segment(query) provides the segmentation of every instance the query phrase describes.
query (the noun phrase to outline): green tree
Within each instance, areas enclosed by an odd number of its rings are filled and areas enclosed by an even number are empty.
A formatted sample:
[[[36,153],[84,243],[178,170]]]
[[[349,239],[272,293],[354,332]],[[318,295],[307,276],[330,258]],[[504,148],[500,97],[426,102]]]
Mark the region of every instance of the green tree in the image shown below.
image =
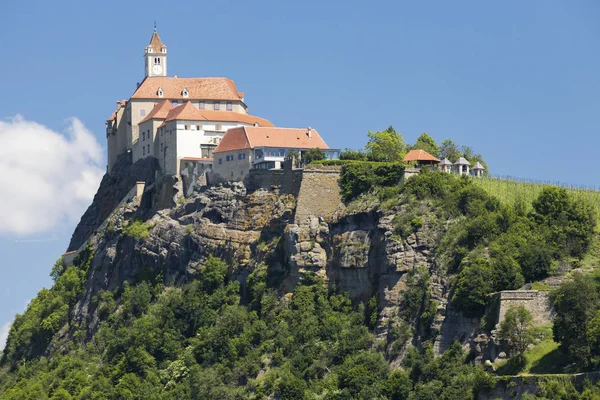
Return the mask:
[[[418,137],[416,143],[411,147],[414,149],[421,149],[438,158],[439,152],[438,146],[435,141],[431,136],[424,132]]]
[[[307,165],[309,164],[313,161],[324,160],[326,156],[322,149],[317,148],[312,148],[302,153],[302,160],[306,166]]]
[[[360,150],[356,150],[347,148],[340,152],[339,159],[342,160],[353,160],[366,161],[367,159],[367,155],[364,151]]]
[[[441,142],[439,148],[438,155],[440,159],[446,158],[452,162],[455,162],[462,154],[459,148],[454,141],[450,139],[446,139]]]
[[[592,207],[584,200],[576,199],[563,188],[555,187],[549,187],[543,189],[539,196],[533,201],[533,208],[532,217],[543,229],[545,239],[556,245],[559,252],[580,258],[588,250],[596,225],[596,219]]]
[[[401,161],[406,153],[406,144],[401,134],[395,131],[393,127],[389,126],[385,131],[373,132],[369,131],[368,136],[369,140],[365,147],[367,151],[367,156],[370,161],[386,161],[388,162]]]
[[[477,259],[471,264],[462,268],[458,276],[457,282],[452,301],[462,309],[467,316],[479,316],[484,312],[488,298],[488,294],[492,292],[493,288],[493,273],[487,261],[483,259]]]
[[[599,301],[598,290],[594,282],[579,274],[575,274],[572,281],[564,283],[552,295],[556,313],[553,328],[554,341],[559,342],[562,350],[579,366],[584,368],[590,365],[591,359],[591,344],[587,329],[588,323],[595,317],[600,305]]]
[[[523,354],[530,344],[532,344],[534,339],[531,330],[533,323],[533,317],[529,311],[523,306],[516,307],[510,307],[506,312],[504,320],[502,321],[498,335],[499,339],[503,342],[511,355],[512,356],[519,356]]]

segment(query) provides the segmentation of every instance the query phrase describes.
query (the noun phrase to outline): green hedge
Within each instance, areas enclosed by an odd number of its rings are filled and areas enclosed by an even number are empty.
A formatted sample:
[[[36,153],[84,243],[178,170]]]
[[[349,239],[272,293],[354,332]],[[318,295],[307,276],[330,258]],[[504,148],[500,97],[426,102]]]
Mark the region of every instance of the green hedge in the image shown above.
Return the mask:
[[[362,193],[366,193],[376,187],[381,187],[398,185],[403,177],[405,167],[402,163],[382,162],[373,162],[354,160],[322,160],[313,162],[310,164],[333,165],[341,165],[342,169],[340,179],[340,185],[343,198],[347,201],[356,197]]]

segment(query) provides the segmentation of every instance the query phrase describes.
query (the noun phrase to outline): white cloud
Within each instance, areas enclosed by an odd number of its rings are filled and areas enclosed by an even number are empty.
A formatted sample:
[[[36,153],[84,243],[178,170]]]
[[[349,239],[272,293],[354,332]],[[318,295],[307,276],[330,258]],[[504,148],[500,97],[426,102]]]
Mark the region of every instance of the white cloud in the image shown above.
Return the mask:
[[[10,233],[23,235],[47,232],[61,222],[76,222],[91,202],[104,173],[102,148],[91,132],[76,118],[68,119],[64,135],[42,125],[17,116],[7,121],[0,121],[0,235]]]
[[[7,340],[11,325],[11,322],[8,322],[1,326],[0,327],[0,350],[1,352],[4,348]]]

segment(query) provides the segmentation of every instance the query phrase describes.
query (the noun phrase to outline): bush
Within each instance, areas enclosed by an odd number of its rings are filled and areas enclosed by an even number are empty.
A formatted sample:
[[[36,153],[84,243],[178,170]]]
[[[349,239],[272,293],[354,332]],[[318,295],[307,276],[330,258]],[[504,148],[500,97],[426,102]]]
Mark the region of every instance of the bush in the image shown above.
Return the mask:
[[[342,169],[340,180],[341,191],[343,198],[347,201],[357,197],[361,194],[367,193],[377,187],[381,187],[398,185],[403,178],[404,168],[401,163],[387,163],[335,160],[341,161]]]
[[[143,239],[149,236],[150,227],[145,223],[138,219],[134,219],[125,227],[123,231],[124,235],[132,237],[138,239]]]
[[[478,259],[473,263],[464,267],[459,274],[455,290],[452,301],[464,311],[465,315],[470,316],[482,316],[488,299],[488,295],[493,289],[493,273],[487,261],[482,259]]]

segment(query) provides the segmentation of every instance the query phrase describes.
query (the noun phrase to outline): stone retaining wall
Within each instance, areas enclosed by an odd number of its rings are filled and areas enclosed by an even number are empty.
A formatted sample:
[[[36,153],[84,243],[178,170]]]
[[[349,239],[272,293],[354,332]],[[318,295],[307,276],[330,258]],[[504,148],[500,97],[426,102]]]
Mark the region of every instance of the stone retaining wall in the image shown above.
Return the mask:
[[[300,190],[300,186],[303,178],[303,170],[299,169],[287,170],[282,169],[276,170],[254,169],[250,169],[249,173],[244,182],[248,192],[253,192],[259,189],[271,190],[275,187],[279,187],[279,194],[291,194],[297,197]]]
[[[336,166],[310,165],[304,169],[298,197],[295,217],[296,223],[303,223],[310,216],[322,217],[326,220],[330,220],[334,215],[343,205],[340,193],[339,181],[341,168],[340,166]]]
[[[553,306],[549,297],[550,291],[526,290],[514,290],[510,291],[503,291],[495,294],[496,298],[495,300],[499,301],[499,305],[498,316],[496,321],[497,325],[503,321],[507,310],[511,307],[516,306],[524,306],[532,315],[534,319],[534,325],[543,325],[549,323],[553,320],[554,316]]]

